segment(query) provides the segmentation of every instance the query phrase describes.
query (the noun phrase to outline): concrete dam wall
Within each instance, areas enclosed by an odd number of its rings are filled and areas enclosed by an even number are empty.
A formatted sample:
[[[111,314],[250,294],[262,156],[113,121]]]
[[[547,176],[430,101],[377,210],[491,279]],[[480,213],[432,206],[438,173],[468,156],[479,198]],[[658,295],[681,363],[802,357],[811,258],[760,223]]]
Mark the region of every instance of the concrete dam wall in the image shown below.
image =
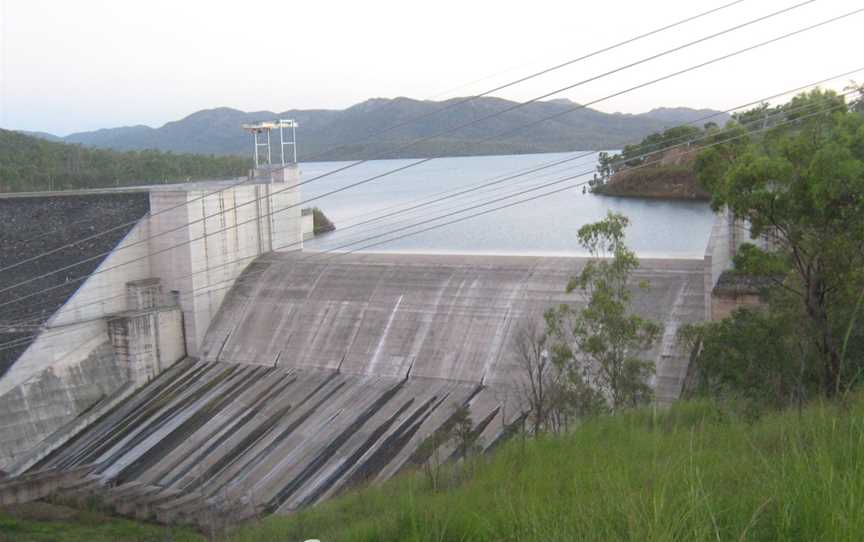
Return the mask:
[[[319,501],[355,484],[384,479],[421,460],[421,444],[446,423],[458,406],[467,406],[482,446],[493,446],[519,417],[522,406],[514,388],[520,376],[512,348],[513,334],[521,319],[538,318],[544,309],[558,302],[578,302],[578,295],[564,295],[565,284],[584,261],[564,258],[354,254],[328,259],[308,253],[269,253],[251,263],[228,294],[204,337],[199,360],[187,359],[168,370],[38,465],[40,469],[69,469],[93,464],[98,480],[163,520],[177,519],[209,507],[235,509],[243,504],[270,512],[287,512]],[[688,361],[674,349],[674,331],[682,324],[704,318],[703,267],[699,260],[645,260],[635,280],[649,279],[652,289],[636,295],[635,310],[666,325],[665,337],[650,354],[657,361],[656,391],[662,403],[678,395]]]
[[[254,258],[282,246],[302,249],[297,189],[285,190],[286,182],[296,183],[296,172],[282,169],[279,174],[238,183],[170,185],[129,190],[0,196],[0,242],[5,250],[0,255],[0,267],[15,266],[0,274],[0,338],[4,344],[0,352],[0,470],[17,475],[112,408],[187,353],[195,354],[231,283]]]

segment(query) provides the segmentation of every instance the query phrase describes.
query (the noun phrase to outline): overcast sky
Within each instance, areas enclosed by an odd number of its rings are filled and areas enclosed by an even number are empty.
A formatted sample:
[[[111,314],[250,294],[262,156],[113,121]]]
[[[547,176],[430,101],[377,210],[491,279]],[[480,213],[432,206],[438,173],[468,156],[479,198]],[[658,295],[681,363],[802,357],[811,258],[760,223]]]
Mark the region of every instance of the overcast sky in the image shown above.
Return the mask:
[[[227,106],[249,111],[301,108],[343,108],[371,97],[442,98],[475,94],[518,77],[726,3],[732,0],[668,1],[519,1],[437,0],[433,2],[374,0],[350,1],[90,0],[0,0],[0,127],[65,133],[141,123],[156,127],[201,109]],[[864,65],[859,46],[864,15],[858,15],[715,65],[594,105],[598,110],[636,113],[662,106],[729,108]],[[663,75],[860,7],[853,0],[819,0],[789,13],[554,96],[585,103]],[[792,0],[746,0],[737,6],[501,92],[498,96],[522,101],[797,3]],[[842,89],[847,80],[832,85]]]

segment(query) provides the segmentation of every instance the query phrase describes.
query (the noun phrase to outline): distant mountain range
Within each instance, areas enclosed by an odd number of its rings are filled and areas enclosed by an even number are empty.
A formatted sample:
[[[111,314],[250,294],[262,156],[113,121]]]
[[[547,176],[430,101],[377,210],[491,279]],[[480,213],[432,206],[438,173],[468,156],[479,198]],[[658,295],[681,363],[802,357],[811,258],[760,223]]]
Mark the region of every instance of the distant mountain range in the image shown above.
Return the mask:
[[[155,129],[144,125],[103,129],[60,137],[42,132],[23,132],[29,135],[53,141],[126,151],[132,150],[155,149],[177,153],[188,153],[249,156],[252,148],[250,136],[240,129],[241,124],[255,121],[288,118],[298,121],[298,153],[301,161],[523,153],[583,150],[616,149],[639,141],[645,136],[666,128],[719,113],[713,120],[722,126],[728,119],[728,115],[707,109],[661,108],[642,114],[603,113],[563,99],[533,103],[511,110],[518,103],[495,97],[482,97],[463,103],[462,97],[440,102],[404,98],[368,100],[343,110],[291,110],[277,113],[268,111],[245,112],[225,107],[200,111]],[[504,110],[507,112],[443,136],[438,134]],[[429,139],[415,145],[411,142],[425,138]]]

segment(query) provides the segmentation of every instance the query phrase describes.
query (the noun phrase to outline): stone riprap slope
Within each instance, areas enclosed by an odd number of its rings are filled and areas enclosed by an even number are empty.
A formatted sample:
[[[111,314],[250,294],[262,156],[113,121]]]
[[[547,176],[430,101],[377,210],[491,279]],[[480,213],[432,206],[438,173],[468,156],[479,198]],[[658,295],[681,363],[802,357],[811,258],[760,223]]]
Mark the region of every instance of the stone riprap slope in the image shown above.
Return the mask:
[[[149,212],[149,194],[132,192],[120,194],[105,194],[34,197],[0,197],[0,269],[56,249],[63,248],[47,256],[0,273],[0,290],[83,260],[91,260],[74,267],[45,277],[0,294],[0,303],[7,303],[20,297],[37,294],[19,303],[13,303],[0,308],[0,342],[19,341],[16,346],[0,350],[0,377],[32,342],[29,338],[72,296],[83,282],[74,280],[89,276],[104,260],[103,253],[111,251],[130,231],[135,222]],[[109,232],[97,238],[83,242],[77,241],[101,232]]]
[[[110,494],[135,514],[167,520],[200,520],[205,510],[220,509],[286,513],[319,501],[356,484],[385,479],[422,460],[423,442],[442,427],[461,404],[469,407],[475,433],[486,448],[495,444],[519,418],[521,407],[516,389],[521,373],[512,352],[512,335],[522,319],[540,317],[544,308],[558,302],[579,302],[578,294],[564,295],[565,282],[585,261],[568,258],[350,254],[324,262],[313,253],[263,255],[248,268],[226,298],[205,339],[201,361],[186,359],[159,377],[36,467],[60,469],[98,463],[94,476],[112,487]],[[648,279],[654,288],[637,296],[636,311],[666,323],[667,334],[650,354],[658,362],[657,393],[664,402],[677,395],[687,362],[671,347],[677,325],[701,319],[704,313],[701,261],[645,260],[636,280]],[[441,458],[452,454],[452,446],[443,447]]]

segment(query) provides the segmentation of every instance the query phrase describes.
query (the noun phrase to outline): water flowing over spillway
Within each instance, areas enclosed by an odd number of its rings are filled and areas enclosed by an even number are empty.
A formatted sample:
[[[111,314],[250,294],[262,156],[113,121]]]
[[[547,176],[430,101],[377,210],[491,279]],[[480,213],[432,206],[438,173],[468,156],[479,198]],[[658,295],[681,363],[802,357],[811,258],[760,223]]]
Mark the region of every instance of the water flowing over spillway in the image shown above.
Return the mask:
[[[252,501],[265,511],[282,513],[315,503],[353,485],[384,479],[423,460],[417,448],[461,406],[469,407],[474,429],[484,447],[494,446],[523,410],[517,388],[521,373],[513,354],[512,334],[522,318],[539,318],[545,308],[560,302],[579,302],[578,294],[564,294],[564,285],[585,261],[567,258],[354,254],[327,260],[312,253],[265,254],[250,265],[228,294],[206,336],[199,360],[187,359],[171,368],[38,465],[38,469],[98,465],[93,473],[103,483],[132,488],[128,493],[173,513],[209,505]],[[650,291],[636,294],[634,308],[639,314],[674,325],[701,320],[705,311],[701,260],[645,260],[635,279],[651,281]],[[662,402],[676,397],[686,370],[686,359],[664,340],[649,353],[657,363],[656,393]]]

